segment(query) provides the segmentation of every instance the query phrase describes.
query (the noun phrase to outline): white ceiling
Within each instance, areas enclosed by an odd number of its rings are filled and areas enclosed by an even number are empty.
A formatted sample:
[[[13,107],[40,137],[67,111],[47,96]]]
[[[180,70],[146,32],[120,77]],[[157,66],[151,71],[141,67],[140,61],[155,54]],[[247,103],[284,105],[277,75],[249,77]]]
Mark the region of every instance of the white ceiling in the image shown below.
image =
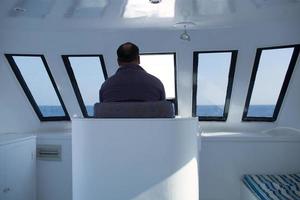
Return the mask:
[[[157,6],[162,6],[165,1],[175,1],[174,17],[158,17],[152,14],[142,13],[136,18],[124,18],[123,15],[127,4],[127,0],[1,0],[0,5],[0,29],[5,30],[25,29],[26,30],[50,30],[89,29],[132,28],[159,28],[168,29],[173,28],[175,23],[183,21],[195,22],[196,26],[187,28],[203,29],[208,28],[222,28],[253,24],[258,24],[271,22],[290,21],[298,22],[300,18],[300,0],[162,0],[162,4]],[[149,0],[138,0],[138,4],[143,1],[145,5],[149,7]],[[137,12],[144,12],[143,8]],[[134,2],[135,0],[129,0]]]

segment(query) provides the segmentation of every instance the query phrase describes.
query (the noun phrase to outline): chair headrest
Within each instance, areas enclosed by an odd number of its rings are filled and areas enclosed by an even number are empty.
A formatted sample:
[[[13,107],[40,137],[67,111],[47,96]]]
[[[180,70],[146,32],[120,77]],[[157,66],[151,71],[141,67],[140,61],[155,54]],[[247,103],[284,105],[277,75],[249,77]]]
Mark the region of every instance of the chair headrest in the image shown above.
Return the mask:
[[[175,117],[174,108],[172,103],[168,101],[155,101],[151,102],[118,102],[100,103],[96,103],[94,106],[94,116],[97,118],[173,118]]]

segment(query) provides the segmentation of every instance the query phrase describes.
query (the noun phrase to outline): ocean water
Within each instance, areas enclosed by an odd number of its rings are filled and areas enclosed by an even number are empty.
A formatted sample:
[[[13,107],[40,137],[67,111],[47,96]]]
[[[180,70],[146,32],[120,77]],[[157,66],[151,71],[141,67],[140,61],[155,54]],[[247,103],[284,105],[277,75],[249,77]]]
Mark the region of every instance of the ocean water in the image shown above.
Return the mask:
[[[255,117],[272,117],[273,115],[274,110],[275,106],[273,105],[251,105],[253,106],[249,106],[248,112],[248,116]],[[197,109],[196,114],[199,116],[223,116],[223,112],[224,108],[223,106],[216,106],[207,105],[203,106],[197,106]],[[44,117],[57,116],[64,116],[64,112],[61,106],[46,106],[42,105],[44,106],[39,106],[42,113]],[[89,116],[93,116],[94,115],[93,106],[94,105],[87,105],[86,108]]]
[[[53,106],[43,105],[38,107],[40,108],[40,109],[44,117],[50,117],[61,116],[65,116],[65,114],[63,110],[62,106]],[[93,116],[94,114],[93,105],[89,105],[87,106],[86,107],[87,111],[89,116]]]
[[[253,117],[272,117],[275,107],[274,105],[250,105],[248,109],[248,115],[246,116]],[[214,116],[219,117],[223,116],[223,114],[224,106],[214,106],[207,105],[203,106],[197,106],[197,108],[196,112],[197,116],[205,116],[203,117],[210,116]]]
[[[86,106],[87,111],[89,116],[94,116],[94,106],[90,105],[88,106]]]
[[[253,117],[272,117],[274,112],[275,106],[276,105],[252,105],[254,106],[249,106],[248,111],[248,115],[246,116]]]
[[[65,116],[65,114],[63,110],[62,106],[57,106],[41,105],[43,106],[39,106],[40,110],[42,113],[44,117],[50,117]]]

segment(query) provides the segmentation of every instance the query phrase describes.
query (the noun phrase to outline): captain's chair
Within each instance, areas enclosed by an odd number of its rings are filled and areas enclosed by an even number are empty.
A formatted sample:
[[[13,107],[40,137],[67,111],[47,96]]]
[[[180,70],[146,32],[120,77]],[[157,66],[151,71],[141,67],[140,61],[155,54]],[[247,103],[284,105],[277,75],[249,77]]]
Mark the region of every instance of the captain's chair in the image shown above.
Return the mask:
[[[100,103],[96,103],[94,106],[94,114],[95,118],[173,118],[175,117],[174,108],[172,103],[167,101],[155,101],[151,102],[118,102]]]

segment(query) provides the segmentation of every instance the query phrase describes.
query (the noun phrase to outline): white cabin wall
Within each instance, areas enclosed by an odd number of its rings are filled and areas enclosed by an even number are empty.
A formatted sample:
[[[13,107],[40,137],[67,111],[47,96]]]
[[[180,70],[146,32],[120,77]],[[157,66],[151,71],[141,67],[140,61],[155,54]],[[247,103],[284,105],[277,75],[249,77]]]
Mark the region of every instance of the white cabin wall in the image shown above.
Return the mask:
[[[265,24],[267,25],[253,29],[250,27],[246,28],[242,31],[233,29],[231,35],[231,39],[235,37],[235,41],[229,41],[238,45],[238,55],[234,81],[228,118],[226,123],[220,122],[200,122],[200,124],[205,131],[258,131],[282,125],[286,122],[290,115],[284,117],[279,115],[277,122],[241,122],[246,96],[247,94],[255,56],[257,48],[262,47],[278,46],[282,45],[299,44],[300,40],[299,36],[300,30],[299,26],[294,26],[291,24]],[[299,106],[299,101],[297,102],[292,100],[295,103],[291,104],[285,103],[288,101],[292,101],[285,98],[285,102],[283,104],[281,109],[285,112],[295,113],[295,108]],[[292,80],[289,89],[298,90],[293,92],[292,99],[299,99],[299,91],[294,80]],[[289,123],[289,126],[296,127],[300,121],[299,117],[295,119],[294,123]],[[299,58],[295,71],[295,73],[299,67]],[[292,78],[293,79],[297,77],[296,72]],[[292,91],[288,91],[286,96]],[[294,114],[295,117],[299,114]]]
[[[257,173],[289,173],[296,172],[300,164],[297,160],[299,143],[277,142],[266,143],[261,141],[253,141],[247,140],[242,142],[232,140],[224,141],[220,140],[212,141],[208,137],[207,140],[203,139],[200,152],[200,162],[199,166],[200,182],[200,199],[207,200],[239,200],[240,196],[241,176],[248,173],[254,174]],[[299,36],[300,32],[299,26],[287,25],[269,25],[252,31],[246,30],[236,33],[243,35],[244,39],[241,43],[238,56],[229,114],[228,119],[226,123],[219,122],[214,123],[208,122],[200,122],[201,126],[204,131],[238,131],[243,132],[247,131],[261,132],[259,131],[279,126],[286,126],[299,128],[300,116],[299,108],[300,106],[300,92],[299,88],[300,84],[300,66],[299,57],[278,117],[277,121],[273,123],[267,122],[241,122],[242,115],[255,56],[256,48],[261,47],[295,44],[299,44],[300,40]]]
[[[255,55],[257,48],[262,47],[293,44],[300,44],[300,27],[296,24],[286,24],[275,23],[253,28],[249,26],[221,29],[205,29],[188,31],[192,37],[192,42],[179,41],[180,30],[153,30],[149,29],[133,30],[100,30],[88,31],[75,29],[69,32],[52,30],[39,32],[31,31],[0,31],[0,116],[0,133],[10,132],[39,131],[70,129],[70,122],[48,122],[40,123],[24,93],[9,66],[3,54],[7,53],[44,54],[56,82],[60,89],[61,94],[70,116],[76,115],[81,116],[80,109],[61,58],[61,54],[103,54],[109,75],[113,74],[117,68],[115,51],[121,42],[130,41],[135,42],[140,46],[141,52],[176,52],[177,62],[179,114],[183,116],[190,116],[192,108],[192,87],[193,51],[218,50],[226,50],[235,49],[239,50],[229,113],[227,122],[199,122],[204,131],[258,131],[279,126],[288,126],[300,128],[300,112],[298,111],[300,99],[300,68],[300,62],[298,61],[293,75],[277,121],[273,123],[267,122],[241,122],[242,115]],[[205,141],[202,146],[200,162],[200,168],[201,190],[200,195],[202,199],[238,199],[239,193],[236,187],[239,182],[240,175],[246,172],[264,172],[264,169],[252,168],[242,168],[238,171],[231,170],[229,175],[234,179],[220,179],[218,172],[223,172],[224,165],[227,170],[233,166],[232,159],[236,163],[243,163],[246,158],[243,153],[247,152],[253,156],[259,155],[266,150],[263,144],[256,144],[259,148],[254,153],[252,144],[233,144],[227,143],[223,145],[215,144]],[[52,163],[48,166],[43,161],[39,161],[40,181],[50,180],[51,188],[56,188],[55,182],[60,179],[60,171],[69,172],[72,161],[68,159],[63,163]],[[53,144],[60,143],[66,147],[66,157],[70,159],[70,144],[45,139],[37,141],[43,144]],[[58,196],[62,199],[70,199],[70,187],[65,194],[53,192],[52,196]],[[217,190],[204,190],[217,182],[221,187]],[[40,188],[39,192],[41,196],[48,194],[47,188]],[[223,184],[227,186],[228,191],[236,191],[230,194],[222,189]],[[267,159],[269,155],[258,157],[262,160]],[[71,180],[70,174],[66,173],[67,181]],[[50,174],[58,175],[51,179]],[[234,184],[230,185],[232,180]]]
[[[300,129],[300,77],[300,57],[299,55],[297,62],[294,72],[290,81],[290,85],[287,91],[286,96],[283,102],[283,109],[280,111],[278,119],[279,121],[279,126],[292,127],[299,129]]]
[[[249,137],[242,137],[227,139],[215,139],[212,137],[202,137],[202,147],[199,156],[200,198],[202,200],[240,200],[242,182],[241,181],[243,175],[248,174],[282,174],[297,173],[299,169],[300,165],[299,155],[300,147],[299,139],[295,138],[291,138],[290,141],[282,141],[272,138],[268,141],[265,141],[259,137],[255,139],[255,135],[261,135],[259,134],[254,134],[253,138]]]
[[[0,55],[0,116],[0,134],[3,133],[30,131],[36,130],[39,126],[39,120],[29,102],[26,98],[26,96],[18,82],[15,77],[3,53],[2,48],[0,51],[2,55]]]
[[[174,28],[169,30],[157,29],[99,30],[88,30],[77,28],[71,31],[57,31],[53,30],[41,32],[29,31],[2,31],[1,44],[2,53],[28,53],[44,54],[61,93],[63,99],[70,115],[74,115],[81,116],[81,112],[61,58],[62,54],[103,54],[109,76],[117,70],[116,54],[116,50],[119,45],[124,42],[129,41],[135,42],[140,48],[140,52],[176,52],[177,60],[177,85],[178,93],[179,115],[184,116],[190,116],[192,108],[192,82],[193,60],[193,51],[218,50],[230,50],[235,49],[239,50],[230,107],[229,114],[227,122],[200,122],[201,127],[206,131],[242,131],[247,130],[252,131],[270,128],[280,125],[298,126],[299,118],[299,114],[293,114],[296,120],[292,121],[286,120],[285,113],[294,112],[295,106],[299,106],[299,92],[294,84],[299,84],[299,80],[292,80],[290,90],[287,94],[292,97],[286,99],[282,107],[282,114],[275,123],[263,122],[241,122],[242,115],[255,55],[256,48],[281,45],[295,44],[300,43],[300,28],[294,24],[284,23],[269,23],[254,28],[251,26],[230,27],[221,29],[217,28],[194,30],[188,30],[192,38],[191,42],[182,41],[178,38],[182,31]],[[46,122],[34,127],[40,131],[46,131],[50,129],[70,129],[70,123],[66,122],[60,122],[50,123]],[[26,113],[34,114],[28,103]],[[22,101],[26,101],[23,94]],[[295,70],[299,67],[299,61]],[[294,74],[292,79],[295,79],[296,75]]]

